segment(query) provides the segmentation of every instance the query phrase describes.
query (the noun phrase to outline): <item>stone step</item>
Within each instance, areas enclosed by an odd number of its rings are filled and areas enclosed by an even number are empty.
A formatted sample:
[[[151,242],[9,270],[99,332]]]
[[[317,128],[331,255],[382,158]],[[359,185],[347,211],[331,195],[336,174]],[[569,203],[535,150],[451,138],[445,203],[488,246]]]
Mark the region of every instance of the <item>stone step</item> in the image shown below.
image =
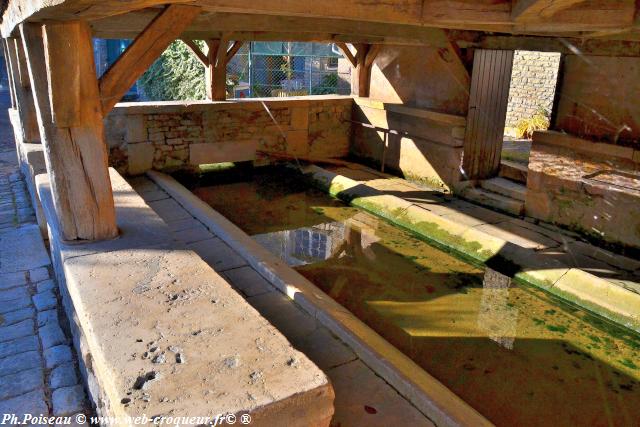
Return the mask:
[[[483,189],[514,199],[524,202],[526,197],[526,188],[524,185],[499,177],[481,181],[480,184]]]
[[[476,203],[518,216],[522,215],[524,208],[524,203],[525,202],[508,197],[480,188],[468,188],[463,192],[463,197]]]
[[[528,166],[521,163],[506,160],[502,160],[499,172],[499,175],[504,178],[509,179],[513,181],[521,183],[526,185],[528,173]]]

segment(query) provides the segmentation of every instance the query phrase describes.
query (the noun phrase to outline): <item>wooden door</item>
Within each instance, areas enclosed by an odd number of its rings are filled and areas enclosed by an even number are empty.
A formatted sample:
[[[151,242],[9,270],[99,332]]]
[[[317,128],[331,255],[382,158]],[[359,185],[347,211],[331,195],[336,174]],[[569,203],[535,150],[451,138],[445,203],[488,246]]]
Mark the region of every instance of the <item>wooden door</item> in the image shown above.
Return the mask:
[[[475,50],[465,138],[463,168],[466,179],[486,179],[497,175],[499,171],[502,145],[514,52],[510,50]]]

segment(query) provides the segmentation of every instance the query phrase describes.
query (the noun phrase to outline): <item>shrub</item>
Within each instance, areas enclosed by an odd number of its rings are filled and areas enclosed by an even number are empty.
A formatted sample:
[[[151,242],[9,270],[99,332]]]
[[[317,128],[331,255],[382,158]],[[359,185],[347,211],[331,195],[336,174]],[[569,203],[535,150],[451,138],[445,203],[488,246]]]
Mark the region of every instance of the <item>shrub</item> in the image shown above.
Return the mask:
[[[548,129],[550,124],[550,114],[547,109],[540,107],[536,113],[530,118],[520,120],[516,126],[516,135],[518,139],[524,138],[530,139],[535,131]]]

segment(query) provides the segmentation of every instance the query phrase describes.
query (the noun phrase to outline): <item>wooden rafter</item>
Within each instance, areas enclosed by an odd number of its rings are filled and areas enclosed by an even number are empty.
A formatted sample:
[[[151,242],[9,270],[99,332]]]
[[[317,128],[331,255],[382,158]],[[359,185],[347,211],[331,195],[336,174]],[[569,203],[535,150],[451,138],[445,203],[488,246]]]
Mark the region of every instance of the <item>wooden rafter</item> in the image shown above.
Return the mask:
[[[198,45],[192,40],[185,38],[181,38],[181,40],[204,66],[207,67],[209,66],[209,61],[206,55],[202,51]]]
[[[225,65],[234,57],[236,53],[240,50],[244,43],[245,42],[237,40],[235,41],[234,41],[231,47],[227,50],[226,54]]]
[[[584,0],[514,0],[513,3],[511,16],[513,20],[534,19],[548,19],[557,13],[563,10],[568,9],[580,3],[584,2]]]
[[[336,44],[343,54],[349,61],[353,67],[357,67],[357,62],[356,58],[350,50],[346,43],[338,42],[340,43],[336,43]]]
[[[100,93],[103,114],[106,115],[126,93],[136,81],[171,43],[179,36],[200,11],[199,7],[185,5],[173,4],[165,8],[145,29],[121,55],[116,61],[105,73],[100,80]]]

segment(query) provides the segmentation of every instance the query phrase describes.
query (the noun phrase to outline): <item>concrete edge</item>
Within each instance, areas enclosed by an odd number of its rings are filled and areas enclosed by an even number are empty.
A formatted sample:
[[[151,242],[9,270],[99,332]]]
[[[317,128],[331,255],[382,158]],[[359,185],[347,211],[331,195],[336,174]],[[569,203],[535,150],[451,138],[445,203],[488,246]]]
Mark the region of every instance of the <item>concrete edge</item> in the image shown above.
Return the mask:
[[[269,252],[243,231],[192,193],[170,176],[154,171],[148,171],[147,175],[195,217],[235,250],[255,269],[267,280],[345,342],[363,361],[429,418],[440,426],[489,426],[494,425],[479,413],[351,313],[305,278]]]
[[[442,249],[453,253],[464,260],[480,266],[503,265],[511,266],[518,271],[515,275],[516,281],[543,289],[569,302],[636,332],[640,332],[640,295],[624,289],[585,271],[570,267],[558,261],[548,262],[534,252],[517,246],[509,242],[473,228],[460,225],[453,221],[420,208],[396,196],[383,194],[367,185],[316,166],[308,166],[304,171],[317,186],[335,197],[385,219]]]

